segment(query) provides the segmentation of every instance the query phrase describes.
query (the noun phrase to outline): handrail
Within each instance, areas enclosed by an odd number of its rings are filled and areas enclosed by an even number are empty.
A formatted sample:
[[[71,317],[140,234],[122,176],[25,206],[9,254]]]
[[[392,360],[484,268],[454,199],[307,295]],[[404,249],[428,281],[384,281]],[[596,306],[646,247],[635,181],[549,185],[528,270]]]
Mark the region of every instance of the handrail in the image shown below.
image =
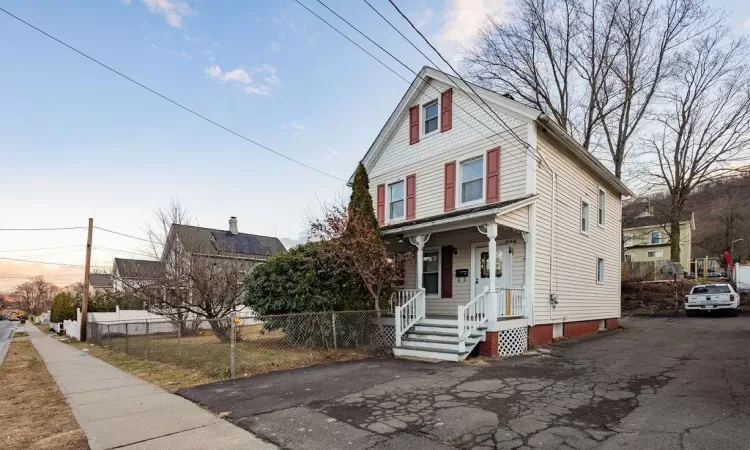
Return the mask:
[[[403,335],[418,321],[425,317],[425,289],[417,289],[415,295],[402,305],[395,307],[395,333],[396,347],[400,347]]]
[[[393,292],[390,298],[390,311],[394,312],[396,306],[402,306],[412,298],[418,293],[419,289],[401,289]]]
[[[498,288],[498,317],[518,317],[524,315],[525,289],[521,288]]]
[[[485,289],[471,301],[465,305],[457,306],[458,318],[458,334],[459,352],[465,352],[465,342],[473,332],[477,330],[480,326],[488,320],[487,313],[489,287],[485,287]]]

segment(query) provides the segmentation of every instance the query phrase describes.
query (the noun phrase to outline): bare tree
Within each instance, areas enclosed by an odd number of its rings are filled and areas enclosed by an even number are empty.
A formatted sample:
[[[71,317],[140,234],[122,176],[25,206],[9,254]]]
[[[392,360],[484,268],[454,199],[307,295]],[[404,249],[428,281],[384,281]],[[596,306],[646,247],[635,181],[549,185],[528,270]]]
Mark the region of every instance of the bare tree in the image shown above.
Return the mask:
[[[51,307],[53,298],[58,290],[56,286],[46,281],[41,277],[35,277],[30,281],[17,286],[12,294],[17,296],[21,299],[22,307],[32,315],[37,315],[49,310]]]
[[[656,129],[645,140],[648,150],[656,160],[646,174],[653,187],[667,190],[670,205],[669,222],[672,259],[680,259],[680,218],[690,194],[698,187],[727,170],[727,164],[743,156],[750,145],[750,80],[747,63],[748,49],[746,38],[733,38],[728,27],[720,26],[691,41],[674,56],[672,71],[659,101],[661,107],[650,118]]]
[[[371,303],[375,310],[380,310],[380,304],[385,293],[394,288],[399,281],[403,279],[403,268],[407,255],[389,252],[379,233],[377,226],[370,218],[372,211],[367,214],[360,214],[341,203],[325,205],[322,217],[309,225],[312,240],[323,240],[331,243],[323,249],[330,252],[330,256],[360,278],[370,296]]]
[[[154,264],[133,263],[136,276],[120,277],[120,282],[130,294],[143,300],[150,311],[168,317],[185,332],[189,332],[203,320],[208,321],[214,334],[223,342],[228,341],[230,324],[227,319],[242,307],[244,299],[245,278],[257,261],[226,251],[217,252],[217,248],[201,229],[190,226],[194,221],[185,208],[176,201],[172,201],[168,207],[158,209],[155,214],[157,223],[147,230],[154,259],[160,262],[157,270]]]
[[[586,148],[593,151],[603,147],[611,160],[615,175],[620,179],[631,147],[631,140],[641,128],[658,89],[667,73],[666,67],[681,43],[697,35],[709,25],[705,22],[709,16],[701,2],[694,0],[601,0],[520,0],[516,12],[506,22],[488,21],[477,46],[466,55],[465,61],[469,73],[478,83],[497,90],[510,93],[521,101],[548,113]]]

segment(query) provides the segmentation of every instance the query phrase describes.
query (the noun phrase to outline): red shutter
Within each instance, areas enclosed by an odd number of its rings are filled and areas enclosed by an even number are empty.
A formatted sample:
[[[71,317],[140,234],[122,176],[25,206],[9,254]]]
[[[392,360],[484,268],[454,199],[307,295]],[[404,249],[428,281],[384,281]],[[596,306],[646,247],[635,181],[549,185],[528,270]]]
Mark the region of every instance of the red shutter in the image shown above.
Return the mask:
[[[406,177],[406,219],[410,220],[415,218],[415,174]]]
[[[456,167],[455,162],[450,162],[445,164],[444,175],[444,210],[447,212],[455,209],[456,183]]]
[[[441,132],[449,131],[452,127],[452,88],[442,93],[441,98]]]
[[[381,184],[377,186],[377,220],[379,225],[383,225],[385,220],[385,184]]]
[[[410,145],[414,144],[419,142],[419,105],[410,108]]]
[[[491,203],[499,201],[499,187],[500,151],[499,147],[488,151],[486,159],[487,163],[486,171],[487,175],[486,196],[486,203]]]
[[[449,245],[441,247],[441,298],[452,298],[453,270],[453,247]]]

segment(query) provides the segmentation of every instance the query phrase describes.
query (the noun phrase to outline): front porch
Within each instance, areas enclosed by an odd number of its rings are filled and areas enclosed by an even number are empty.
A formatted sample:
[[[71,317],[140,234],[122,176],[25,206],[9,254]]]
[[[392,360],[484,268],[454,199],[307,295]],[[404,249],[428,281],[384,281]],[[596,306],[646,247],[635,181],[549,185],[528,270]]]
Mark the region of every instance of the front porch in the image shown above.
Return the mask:
[[[489,339],[489,354],[510,354],[501,348],[499,336],[511,330],[516,334],[523,332],[524,337],[532,299],[527,286],[531,265],[527,255],[532,253],[528,236],[528,215],[522,214],[528,210],[524,208],[509,218],[493,212],[484,217],[458,220],[448,226],[432,223],[410,229],[393,227],[384,233],[386,242],[392,251],[411,254],[404,268],[404,289],[393,294],[391,302],[397,336],[393,355],[435,359],[462,360],[478,345],[482,348]],[[525,350],[525,342],[523,346],[514,345],[516,354]]]

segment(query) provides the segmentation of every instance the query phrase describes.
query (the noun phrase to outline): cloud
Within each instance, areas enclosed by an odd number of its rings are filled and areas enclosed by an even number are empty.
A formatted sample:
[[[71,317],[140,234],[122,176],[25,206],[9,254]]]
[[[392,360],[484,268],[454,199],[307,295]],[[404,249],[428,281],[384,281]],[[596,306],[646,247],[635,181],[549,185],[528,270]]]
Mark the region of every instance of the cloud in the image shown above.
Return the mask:
[[[295,122],[290,122],[283,125],[281,126],[284,128],[289,128],[297,130],[305,130],[306,126],[302,124]]]
[[[126,5],[130,5],[132,4],[132,0],[121,0],[122,3]]]
[[[285,237],[280,238],[283,245],[288,249],[290,249],[298,245],[307,243],[308,240],[306,234],[302,233],[296,238],[283,238]]]
[[[274,40],[269,46],[265,48],[266,53],[267,52],[278,52],[282,50],[283,48],[280,42],[276,40]]]
[[[209,49],[206,50],[201,53],[211,62],[215,62],[215,58],[211,50]]]
[[[745,20],[744,25],[745,28],[750,29],[750,18],[749,18]]]
[[[277,74],[277,68],[268,64],[261,64],[263,65],[252,67],[248,72],[240,67],[225,73],[218,65],[204,68],[204,73],[206,77],[220,81],[222,83],[229,83],[241,86],[243,91],[248,94],[266,96],[270,95],[271,90],[269,85],[280,85],[280,80]],[[254,76],[261,76],[264,82],[256,82]]]
[[[195,12],[185,0],[142,0],[151,13],[156,14],[163,15],[170,26],[177,28],[182,28],[184,18],[190,16],[194,16]]]
[[[444,23],[438,34],[434,37],[438,48],[447,59],[453,63],[458,61],[464,49],[470,47],[478,35],[485,20],[490,17],[501,21],[510,10],[505,0],[449,0],[444,15]]]

